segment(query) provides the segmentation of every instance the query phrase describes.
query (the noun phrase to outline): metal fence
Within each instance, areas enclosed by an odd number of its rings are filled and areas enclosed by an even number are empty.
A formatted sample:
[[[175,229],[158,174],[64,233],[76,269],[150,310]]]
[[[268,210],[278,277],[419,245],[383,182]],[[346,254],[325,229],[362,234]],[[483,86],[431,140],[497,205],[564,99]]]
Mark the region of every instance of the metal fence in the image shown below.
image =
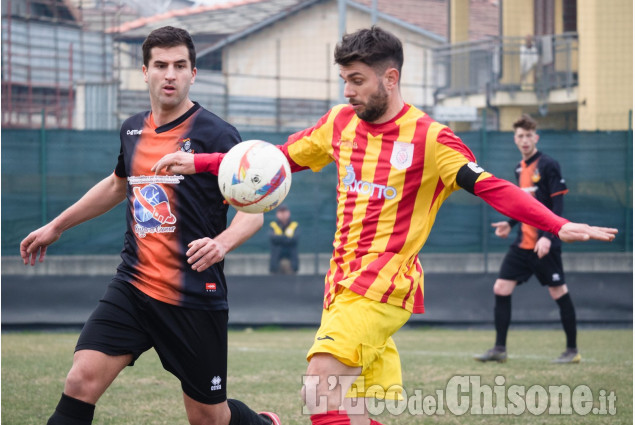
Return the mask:
[[[577,33],[562,33],[564,34],[539,36],[529,38],[515,37],[492,38],[478,41],[453,44],[433,49],[436,78],[436,99],[457,95],[484,94],[488,91],[533,91],[543,96],[551,90],[558,89],[571,89],[578,84],[578,40]]]
[[[19,242],[30,231],[53,218],[114,169],[119,151],[118,131],[17,130],[2,129],[2,255],[17,255]],[[540,148],[560,161],[570,192],[566,195],[564,216],[571,220],[619,228],[620,232],[613,244],[594,242],[567,245],[568,252],[632,252],[632,131],[610,132],[575,132],[541,131]],[[511,241],[495,238],[489,223],[503,218],[479,199],[460,190],[443,204],[423,253],[483,253],[504,251]],[[286,201],[299,225],[301,237],[299,246],[302,253],[330,253],[336,220],[335,189],[337,182],[335,166],[329,165],[318,174],[307,171],[294,174],[292,189]],[[113,211],[70,230],[49,250],[50,254],[67,255],[116,254],[121,250],[125,225],[124,206],[119,204]],[[511,133],[482,131],[458,134],[487,170],[502,178],[512,180],[519,155]],[[269,249],[267,225],[237,251],[246,253],[266,253]],[[252,132],[239,129],[244,140],[257,138],[283,144],[288,133]],[[267,222],[273,219],[273,213],[266,213]]]

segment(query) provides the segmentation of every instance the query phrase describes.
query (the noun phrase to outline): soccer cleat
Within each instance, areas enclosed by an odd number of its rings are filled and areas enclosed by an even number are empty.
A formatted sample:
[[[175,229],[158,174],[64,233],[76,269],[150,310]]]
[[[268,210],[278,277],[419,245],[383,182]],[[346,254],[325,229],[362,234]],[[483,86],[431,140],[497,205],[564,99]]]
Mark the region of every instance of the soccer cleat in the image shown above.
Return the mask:
[[[474,360],[484,362],[491,361],[495,361],[499,363],[504,363],[507,359],[507,354],[505,348],[499,348],[495,347],[488,350],[483,354],[474,356]]]
[[[281,425],[281,422],[279,418],[275,413],[269,412],[260,412],[259,415],[266,418],[270,420],[272,425]]]
[[[568,348],[566,351],[561,354],[558,358],[553,360],[552,363],[562,364],[575,363],[580,363],[581,359],[581,356],[577,349]]]

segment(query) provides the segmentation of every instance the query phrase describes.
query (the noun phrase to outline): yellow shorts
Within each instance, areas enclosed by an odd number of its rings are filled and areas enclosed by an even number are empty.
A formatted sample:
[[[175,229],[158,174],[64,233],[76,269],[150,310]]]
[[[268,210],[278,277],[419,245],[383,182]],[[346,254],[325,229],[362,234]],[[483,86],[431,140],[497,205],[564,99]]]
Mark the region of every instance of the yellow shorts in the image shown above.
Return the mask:
[[[361,374],[347,393],[346,397],[372,397],[402,400],[402,380],[400,360],[396,346],[391,336],[405,324],[412,314],[406,310],[392,305],[371,300],[342,287],[338,292],[328,310],[323,310],[321,324],[313,344],[307,355],[307,361],[316,353],[329,353],[347,366],[363,368]]]

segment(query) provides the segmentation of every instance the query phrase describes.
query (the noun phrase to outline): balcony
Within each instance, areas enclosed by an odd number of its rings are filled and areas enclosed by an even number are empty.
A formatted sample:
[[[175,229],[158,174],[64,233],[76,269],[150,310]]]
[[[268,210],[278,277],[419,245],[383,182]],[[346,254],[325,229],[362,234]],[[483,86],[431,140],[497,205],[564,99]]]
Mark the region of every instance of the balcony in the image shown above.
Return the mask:
[[[531,37],[529,41],[522,37],[510,37],[494,38],[473,42],[459,43],[436,48],[433,53],[436,79],[435,84],[435,103],[448,106],[466,104],[477,107],[535,105],[541,114],[546,112],[547,105],[570,104],[577,101],[578,72],[578,40],[577,33],[564,33],[562,34]]]

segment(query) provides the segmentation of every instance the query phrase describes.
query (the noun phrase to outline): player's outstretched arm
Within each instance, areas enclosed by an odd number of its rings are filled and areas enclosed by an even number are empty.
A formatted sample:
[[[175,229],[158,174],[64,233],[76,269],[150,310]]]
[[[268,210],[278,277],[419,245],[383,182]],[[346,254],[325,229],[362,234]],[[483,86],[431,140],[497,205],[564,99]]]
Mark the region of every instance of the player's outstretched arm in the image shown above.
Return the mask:
[[[238,211],[231,223],[226,230],[213,239],[207,237],[193,241],[188,246],[189,248],[186,254],[188,258],[188,263],[192,265],[192,269],[200,272],[205,270],[212,265],[223,260],[226,254],[242,244],[252,236],[262,227],[264,220],[263,214],[250,214]]]
[[[44,262],[47,247],[59,239],[62,233],[68,229],[108,211],[126,198],[126,179],[116,177],[114,173],[94,186],[79,200],[46,225],[30,233],[20,244],[20,254],[25,265],[33,266],[39,256],[39,262]]]
[[[194,154],[179,151],[173,153],[167,154],[152,166],[151,171],[157,174],[164,170],[169,173],[174,174],[192,174],[196,173],[194,161]]]
[[[569,222],[563,225],[558,233],[558,237],[565,242],[571,242],[592,240],[609,241],[614,240],[618,230],[614,228],[591,226],[587,224]]]

